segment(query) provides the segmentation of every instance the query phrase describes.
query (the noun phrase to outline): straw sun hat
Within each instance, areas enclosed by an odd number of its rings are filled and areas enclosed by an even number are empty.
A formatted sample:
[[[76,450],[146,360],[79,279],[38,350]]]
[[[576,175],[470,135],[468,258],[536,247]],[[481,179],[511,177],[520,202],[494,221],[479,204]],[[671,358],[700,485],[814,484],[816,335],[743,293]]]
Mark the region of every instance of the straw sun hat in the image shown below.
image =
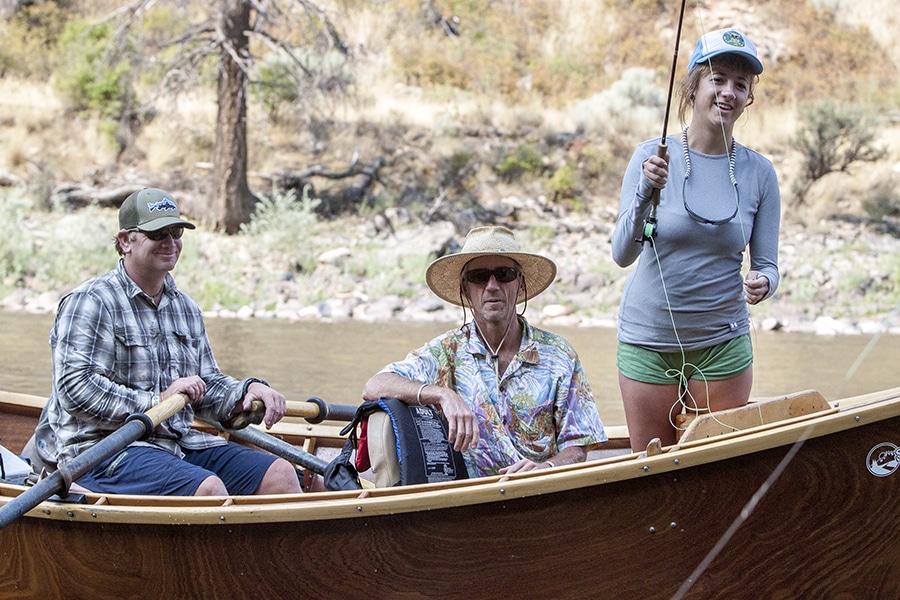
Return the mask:
[[[468,234],[460,252],[438,258],[429,265],[426,271],[426,283],[437,296],[450,303],[461,306],[461,276],[464,266],[470,261],[481,256],[502,256],[510,258],[517,262],[521,268],[526,284],[525,294],[520,294],[517,303],[523,302],[527,299],[535,297],[547,289],[555,280],[557,268],[553,261],[541,255],[521,251],[512,231],[502,226],[486,226],[472,229]]]

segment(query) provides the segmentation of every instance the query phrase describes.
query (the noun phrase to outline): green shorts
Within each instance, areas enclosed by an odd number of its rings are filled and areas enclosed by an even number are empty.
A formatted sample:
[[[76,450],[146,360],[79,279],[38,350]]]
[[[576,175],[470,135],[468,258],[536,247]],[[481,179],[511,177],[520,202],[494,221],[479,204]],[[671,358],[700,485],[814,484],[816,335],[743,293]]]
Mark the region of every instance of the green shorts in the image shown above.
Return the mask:
[[[617,367],[624,376],[630,379],[644,383],[659,384],[674,384],[680,381],[679,373],[683,372],[684,378],[711,381],[725,380],[738,375],[748,368],[754,362],[750,334],[745,334],[731,340],[704,349],[682,352],[657,352],[638,346],[620,342],[617,349]]]

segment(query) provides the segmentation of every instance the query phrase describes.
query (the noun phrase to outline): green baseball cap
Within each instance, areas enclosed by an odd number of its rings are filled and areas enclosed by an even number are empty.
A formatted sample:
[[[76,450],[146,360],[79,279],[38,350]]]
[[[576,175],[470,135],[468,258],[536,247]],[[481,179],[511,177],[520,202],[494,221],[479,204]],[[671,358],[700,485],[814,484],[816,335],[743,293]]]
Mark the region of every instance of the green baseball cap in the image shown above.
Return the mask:
[[[156,231],[173,226],[179,226],[194,230],[196,225],[181,219],[178,206],[170,194],[160,189],[152,188],[145,188],[128,196],[121,206],[119,212],[119,224],[121,230],[136,229],[144,231]]]

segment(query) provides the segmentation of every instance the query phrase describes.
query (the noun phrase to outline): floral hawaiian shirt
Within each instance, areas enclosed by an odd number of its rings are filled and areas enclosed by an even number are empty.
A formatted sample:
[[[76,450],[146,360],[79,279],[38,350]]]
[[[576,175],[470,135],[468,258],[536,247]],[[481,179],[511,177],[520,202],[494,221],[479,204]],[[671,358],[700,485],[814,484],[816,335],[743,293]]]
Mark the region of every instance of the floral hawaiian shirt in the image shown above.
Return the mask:
[[[412,352],[402,361],[391,364],[382,369],[422,383],[452,387],[465,400],[475,414],[480,427],[478,448],[464,452],[469,477],[496,475],[500,469],[524,458],[539,462],[545,461],[568,446],[589,447],[607,440],[591,390],[578,355],[567,341],[558,335],[532,327],[523,319],[523,337],[520,348],[513,360],[499,378],[484,344],[472,323],[437,337],[421,348]]]

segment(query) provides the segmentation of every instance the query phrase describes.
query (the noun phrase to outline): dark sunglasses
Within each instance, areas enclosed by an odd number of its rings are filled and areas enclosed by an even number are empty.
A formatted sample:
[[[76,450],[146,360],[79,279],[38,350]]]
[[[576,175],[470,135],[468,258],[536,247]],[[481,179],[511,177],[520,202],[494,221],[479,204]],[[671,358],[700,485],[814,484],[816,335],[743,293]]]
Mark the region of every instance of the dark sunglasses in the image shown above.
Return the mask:
[[[183,235],[184,231],[184,227],[172,227],[154,231],[145,231],[138,229],[137,230],[145,235],[149,239],[153,241],[162,241],[170,236],[175,240],[180,239]]]
[[[494,269],[475,269],[465,272],[463,277],[467,282],[478,285],[486,284],[492,275],[498,283],[505,283],[513,281],[518,278],[520,274],[519,270],[513,267],[499,267]]]

